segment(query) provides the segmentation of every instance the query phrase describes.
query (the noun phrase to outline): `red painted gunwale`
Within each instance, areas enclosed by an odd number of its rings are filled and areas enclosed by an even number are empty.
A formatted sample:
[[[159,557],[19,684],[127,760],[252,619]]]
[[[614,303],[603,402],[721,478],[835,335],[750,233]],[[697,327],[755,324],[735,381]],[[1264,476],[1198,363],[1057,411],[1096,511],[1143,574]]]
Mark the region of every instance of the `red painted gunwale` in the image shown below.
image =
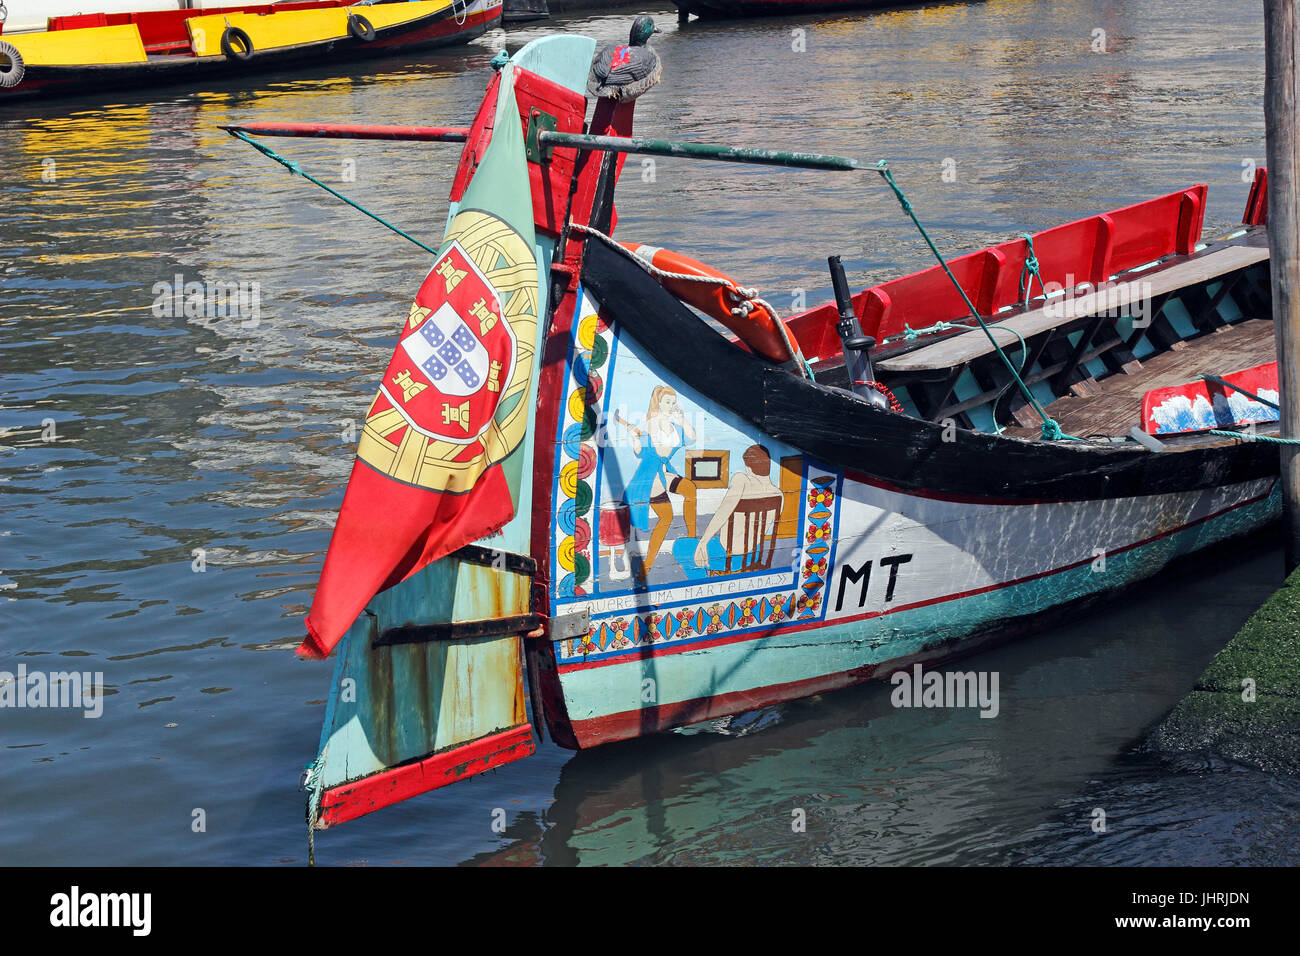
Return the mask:
[[[1196,186],[1039,232],[1032,237],[1043,281],[1069,288],[1080,283],[1105,283],[1110,276],[1174,255],[1191,255],[1201,237],[1207,186]],[[922,329],[938,323],[969,320],[969,310],[939,265],[861,291],[851,298],[864,332],[880,341],[903,332],[905,328]],[[1020,278],[1028,250],[1026,241],[1018,238],[950,259],[948,265],[982,316],[999,318],[1000,309],[1021,306]],[[786,318],[787,324],[805,355],[824,362],[842,354],[836,327],[838,313],[832,301]],[[1042,294],[1036,282],[1033,295]]]

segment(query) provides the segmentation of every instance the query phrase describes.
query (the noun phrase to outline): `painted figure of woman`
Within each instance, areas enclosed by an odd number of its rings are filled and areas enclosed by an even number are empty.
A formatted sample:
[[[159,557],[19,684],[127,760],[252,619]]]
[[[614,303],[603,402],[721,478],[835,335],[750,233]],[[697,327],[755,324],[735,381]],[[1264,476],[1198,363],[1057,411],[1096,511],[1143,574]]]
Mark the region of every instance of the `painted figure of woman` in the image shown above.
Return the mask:
[[[683,497],[682,511],[688,537],[696,537],[696,488],[692,481],[680,473],[672,460],[679,451],[696,440],[695,432],[682,413],[675,390],[661,384],[652,390],[644,428],[636,428],[620,418],[616,419],[633,433],[639,445],[635,451],[639,463],[627,487],[626,498],[633,527],[650,531],[650,539],[642,565],[642,580],[652,567],[672,522],[673,510],[669,492]],[[650,523],[651,511],[655,517],[653,528]]]

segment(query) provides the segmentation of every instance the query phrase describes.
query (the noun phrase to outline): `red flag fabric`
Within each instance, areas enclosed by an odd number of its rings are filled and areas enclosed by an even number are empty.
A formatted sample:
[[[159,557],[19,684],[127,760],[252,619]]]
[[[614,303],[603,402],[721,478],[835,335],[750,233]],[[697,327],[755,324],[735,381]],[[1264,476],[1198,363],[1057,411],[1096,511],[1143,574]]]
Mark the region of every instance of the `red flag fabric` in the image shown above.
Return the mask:
[[[435,560],[502,527],[515,512],[512,490],[499,464],[522,442],[532,408],[528,400],[535,344],[538,282],[532,243],[501,218],[482,209],[461,209],[448,229],[447,242],[420,290],[367,416],[355,462],[307,622],[308,636],[297,652],[315,658],[327,656],[374,594],[403,580]]]

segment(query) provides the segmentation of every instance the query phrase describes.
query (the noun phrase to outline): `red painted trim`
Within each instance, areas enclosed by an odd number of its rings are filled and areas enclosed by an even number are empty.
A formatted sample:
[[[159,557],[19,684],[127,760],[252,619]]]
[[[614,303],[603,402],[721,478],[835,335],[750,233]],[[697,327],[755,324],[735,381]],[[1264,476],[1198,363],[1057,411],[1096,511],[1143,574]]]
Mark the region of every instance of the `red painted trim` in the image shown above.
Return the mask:
[[[449,194],[449,202],[459,203],[491,138],[495,123],[501,73],[497,71],[491,78],[470,128],[466,144],[463,148]]]
[[[361,816],[384,807],[531,755],[536,752],[531,725],[526,723],[513,728],[486,736],[396,766],[355,781],[325,790],[322,797],[317,828],[323,829]]]
[[[574,172],[580,151],[575,148],[554,148],[546,162],[528,161],[528,171],[533,208],[535,229],[557,237],[562,230],[568,210]],[[567,133],[582,133],[587,103],[585,96],[525,69],[518,69],[515,74],[514,90],[525,137],[533,112],[544,113],[555,118],[557,131]]]
[[[470,134],[469,127],[444,127],[288,122],[259,122],[221,128],[229,130],[237,130],[261,136],[319,137],[332,138],[400,140],[435,142],[465,142]]]
[[[1196,186],[1033,234],[1043,281],[1064,283],[1071,273],[1077,281],[1099,281],[1100,268],[1119,272],[1173,255],[1190,253],[1201,234],[1207,187]],[[942,320],[968,319],[967,307],[940,266],[934,266],[856,293],[851,300],[864,332],[881,340],[900,334],[906,326],[921,328]],[[1020,238],[953,258],[947,263],[955,278],[984,314],[1001,321],[1000,307],[1021,305],[1019,281],[1029,246]],[[822,364],[834,359],[843,351],[833,330],[835,319],[832,305],[823,305],[786,317],[786,322],[806,355],[817,356]]]
[[[656,705],[589,719],[572,721],[572,729],[579,748],[588,748],[620,740],[642,736],[705,720],[729,715],[832,691],[869,680],[881,665],[868,665],[863,668],[745,691],[727,693],[670,704]]]
[[[554,512],[553,480],[557,453],[557,433],[565,399],[564,390],[567,384],[567,359],[571,345],[585,237],[570,231],[560,237],[547,291],[548,308],[554,295],[559,297],[547,316],[547,335],[543,346],[534,429],[532,553],[542,556],[535,581],[537,610],[550,614],[552,525]],[[530,665],[530,680],[537,678],[548,732],[555,744],[572,749],[577,747],[559,679],[554,645],[545,640],[525,643]],[[575,161],[564,222],[589,225],[602,171],[606,166],[606,153],[583,152]],[[631,137],[635,102],[617,104],[608,99],[599,99],[586,132]],[[616,156],[614,174],[616,179],[626,155]]]
[[[709,641],[691,642],[677,647],[665,646],[640,648],[623,656],[582,663],[559,664],[558,671],[561,675],[576,671],[618,664],[767,638],[776,634],[788,634],[831,625],[848,624],[961,599],[1027,583],[1089,564],[1095,558],[1089,557],[1054,569],[1038,572],[1016,579],[883,610],[867,612],[857,615],[730,635]],[[1269,490],[1259,496],[1241,501],[1219,511],[1128,545],[1106,552],[1107,556],[1124,553],[1188,529],[1237,509],[1266,499],[1273,489],[1271,484]]]
[[[1258,167],[1251,185],[1242,221],[1247,226],[1259,226],[1267,224],[1268,199],[1268,179],[1266,167]]]
[[[644,709],[638,709],[574,722],[575,749],[584,749],[714,718],[726,716],[845,688],[920,663],[936,666],[967,655],[976,650],[1004,643],[1016,635],[1015,625],[987,632],[955,649],[950,646],[934,648],[882,662],[831,674],[754,689],[723,694]]]
[[[558,292],[560,298],[545,320],[549,323],[543,350],[534,427],[532,553],[548,557],[539,562],[537,579],[546,585],[544,613],[549,613],[551,536],[554,511],[553,482],[557,450],[557,431],[564,406],[568,355],[571,344],[572,326],[578,304],[576,293],[581,269],[585,237],[569,231],[557,243],[557,255],[562,261],[552,263],[548,300]],[[566,222],[588,225],[606,154],[589,151],[578,157]],[[608,135],[631,136],[634,103],[616,104],[606,98],[597,101],[587,132]]]

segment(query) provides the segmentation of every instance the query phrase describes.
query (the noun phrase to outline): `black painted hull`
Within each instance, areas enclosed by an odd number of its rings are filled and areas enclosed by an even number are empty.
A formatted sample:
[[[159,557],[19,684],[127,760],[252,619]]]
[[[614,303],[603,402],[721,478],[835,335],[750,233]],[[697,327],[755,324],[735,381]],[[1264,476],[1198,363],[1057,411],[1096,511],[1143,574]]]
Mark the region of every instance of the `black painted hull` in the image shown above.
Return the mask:
[[[587,242],[583,279],[613,320],[625,327],[655,358],[712,401],[829,466],[905,491],[978,501],[1084,501],[1191,491],[1276,476],[1279,469],[1278,446],[1264,442],[1235,442],[1157,454],[1131,443],[1104,444],[1063,441],[1031,441],[961,429],[946,442],[943,425],[883,410],[845,390],[813,383],[742,351],[708,326],[634,263],[600,243]]]

